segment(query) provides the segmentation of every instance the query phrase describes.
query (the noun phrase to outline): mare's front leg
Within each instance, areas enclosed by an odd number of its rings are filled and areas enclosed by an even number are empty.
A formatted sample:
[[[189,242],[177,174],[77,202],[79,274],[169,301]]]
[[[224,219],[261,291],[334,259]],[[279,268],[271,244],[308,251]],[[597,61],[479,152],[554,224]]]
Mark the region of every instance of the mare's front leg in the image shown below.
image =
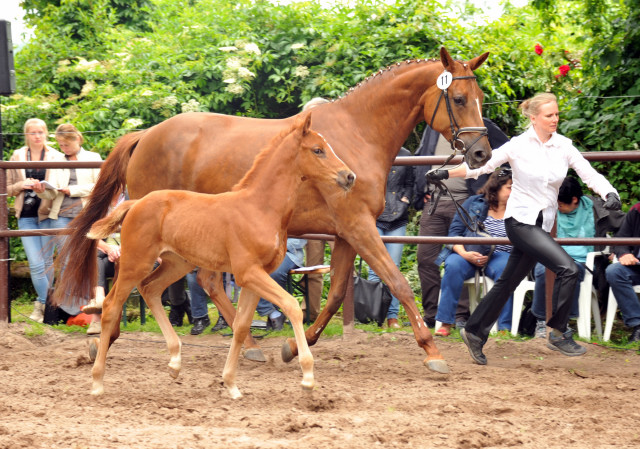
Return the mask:
[[[348,230],[343,230],[342,235],[375,272],[385,284],[389,287],[392,294],[397,297],[404,308],[411,323],[417,343],[427,354],[424,363],[431,371],[448,374],[449,370],[444,359],[436,346],[433,336],[424,322],[415,302],[414,294],[407,281],[391,258],[375,227],[375,222],[372,218],[359,221],[358,225]]]
[[[222,375],[224,384],[227,388],[232,399],[237,399],[242,396],[236,384],[236,377],[238,361],[243,341],[249,333],[250,326],[257,304],[259,300],[259,296],[246,287],[240,291],[240,295],[238,301],[238,310],[232,323],[233,335],[232,341]]]
[[[343,302],[349,280],[353,271],[353,264],[356,253],[346,241],[336,237],[334,247],[332,251],[330,277],[330,288],[326,304],[313,324],[305,332],[306,341],[309,346],[313,346],[317,341],[332,317],[336,314]],[[282,347],[282,358],[284,362],[289,362],[298,355],[299,350],[295,339],[290,338],[285,341]]]
[[[210,271],[200,268],[198,275],[197,280],[210,297],[220,313],[228,324],[232,327],[236,316],[236,310],[223,289],[222,273]],[[249,331],[244,342],[244,357],[249,360],[259,362],[266,362],[266,359],[261,349]]]
[[[169,373],[173,378],[177,378],[181,369],[181,341],[173,328],[161,303],[161,296],[163,291],[172,284],[183,277],[194,268],[194,266],[175,254],[166,252],[161,255],[162,263],[152,272],[140,282],[139,289],[141,295],[149,307],[155,318],[164,336],[170,355],[170,361],[168,365]]]

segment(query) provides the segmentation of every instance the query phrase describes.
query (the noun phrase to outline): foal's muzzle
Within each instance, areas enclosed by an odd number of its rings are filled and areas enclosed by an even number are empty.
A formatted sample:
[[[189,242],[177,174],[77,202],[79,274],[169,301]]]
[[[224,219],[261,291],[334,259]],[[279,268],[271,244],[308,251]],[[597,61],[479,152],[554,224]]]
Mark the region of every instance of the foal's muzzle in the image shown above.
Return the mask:
[[[354,185],[356,178],[356,174],[349,170],[342,170],[338,172],[336,180],[337,184],[345,190],[350,190]]]

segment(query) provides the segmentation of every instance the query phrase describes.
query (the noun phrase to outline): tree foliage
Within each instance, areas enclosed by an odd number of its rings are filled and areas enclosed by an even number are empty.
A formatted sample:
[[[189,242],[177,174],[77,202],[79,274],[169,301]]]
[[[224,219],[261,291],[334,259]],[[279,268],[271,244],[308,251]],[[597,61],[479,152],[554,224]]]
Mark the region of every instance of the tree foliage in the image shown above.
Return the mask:
[[[487,63],[477,70],[478,80],[485,93],[485,113],[511,135],[520,131],[523,121],[517,110],[517,102],[543,90],[558,94],[566,120],[561,130],[585,150],[633,150],[640,130],[637,121],[638,101],[627,98],[594,98],[638,92],[638,1],[603,0],[535,0],[532,7],[516,8],[507,4],[503,17],[486,25],[472,22],[476,11],[467,5],[459,11],[447,3],[419,0],[396,1],[362,0],[326,6],[310,1],[279,5],[259,0],[23,0],[30,24],[35,27],[35,38],[15,54],[19,94],[2,99],[3,131],[9,134],[5,147],[8,153],[22,144],[21,129],[26,118],[38,116],[51,125],[71,121],[87,134],[88,146],[106,155],[117,137],[133,129],[146,128],[180,112],[196,110],[263,117],[283,117],[295,114],[308,99],[317,96],[336,98],[379,69],[404,59],[437,57],[440,45],[446,46],[455,58],[468,59],[488,50],[492,53]],[[631,180],[639,178],[632,163],[600,165],[623,190],[623,198],[630,202],[640,197]],[[569,67],[569,72],[562,76],[561,66]],[[535,51],[536,43],[543,49],[540,55]]]

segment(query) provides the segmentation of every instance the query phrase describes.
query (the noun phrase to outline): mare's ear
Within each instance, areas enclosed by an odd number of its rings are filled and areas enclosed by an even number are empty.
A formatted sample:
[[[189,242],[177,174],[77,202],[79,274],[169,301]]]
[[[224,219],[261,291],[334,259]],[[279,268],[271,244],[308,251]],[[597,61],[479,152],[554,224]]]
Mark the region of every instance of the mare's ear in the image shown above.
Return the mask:
[[[302,126],[302,135],[305,136],[309,133],[311,125],[311,112],[310,112],[304,117],[304,122]]]
[[[483,54],[472,59],[468,61],[469,66],[472,71],[474,71],[485,62],[488,57],[490,53],[488,52],[487,52]]]
[[[454,61],[445,47],[441,47],[440,52],[441,61],[444,67],[447,71],[452,72],[453,70]]]

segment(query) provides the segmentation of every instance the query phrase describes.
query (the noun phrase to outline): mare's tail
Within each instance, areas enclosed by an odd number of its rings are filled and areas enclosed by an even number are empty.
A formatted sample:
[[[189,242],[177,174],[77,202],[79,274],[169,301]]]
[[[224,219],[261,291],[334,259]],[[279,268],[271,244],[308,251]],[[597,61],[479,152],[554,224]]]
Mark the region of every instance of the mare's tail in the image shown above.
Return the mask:
[[[97,241],[85,238],[94,223],[106,215],[114,197],[126,187],[126,170],[132,154],[140,139],[146,131],[139,131],[122,136],[102,166],[98,179],[88,199],[87,203],[80,213],[69,225],[69,234],[56,259],[55,265],[58,270],[64,267],[63,275],[57,280],[52,302],[56,305],[64,303],[79,305],[87,299],[93,297],[93,292],[97,282]]]
[[[114,233],[118,232],[119,227],[132,206],[138,201],[136,200],[128,200],[119,205],[115,210],[106,217],[99,220],[91,226],[90,230],[86,237],[93,240],[103,239]]]

